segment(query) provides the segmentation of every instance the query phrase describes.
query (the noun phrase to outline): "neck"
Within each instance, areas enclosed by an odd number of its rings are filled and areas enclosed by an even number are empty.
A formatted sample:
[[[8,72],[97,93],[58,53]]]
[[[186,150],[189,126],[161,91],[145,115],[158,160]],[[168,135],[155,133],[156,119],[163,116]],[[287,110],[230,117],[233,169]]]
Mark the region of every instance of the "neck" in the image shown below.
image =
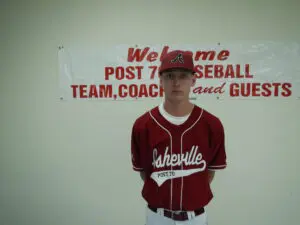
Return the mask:
[[[170,102],[170,101],[166,99],[164,103],[164,107],[165,109],[170,115],[179,117],[184,116],[188,114],[193,110],[194,104],[188,101],[176,102],[178,103]]]

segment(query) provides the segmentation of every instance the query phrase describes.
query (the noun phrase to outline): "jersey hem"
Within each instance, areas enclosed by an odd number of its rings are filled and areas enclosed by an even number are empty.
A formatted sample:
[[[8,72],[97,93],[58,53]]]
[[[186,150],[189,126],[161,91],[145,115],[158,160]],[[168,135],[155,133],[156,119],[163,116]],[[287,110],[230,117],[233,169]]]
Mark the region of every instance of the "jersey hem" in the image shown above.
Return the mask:
[[[145,169],[136,167],[133,166],[132,169],[135,171],[143,171]]]
[[[228,166],[226,165],[216,165],[214,166],[208,166],[208,170],[219,170],[224,169]]]

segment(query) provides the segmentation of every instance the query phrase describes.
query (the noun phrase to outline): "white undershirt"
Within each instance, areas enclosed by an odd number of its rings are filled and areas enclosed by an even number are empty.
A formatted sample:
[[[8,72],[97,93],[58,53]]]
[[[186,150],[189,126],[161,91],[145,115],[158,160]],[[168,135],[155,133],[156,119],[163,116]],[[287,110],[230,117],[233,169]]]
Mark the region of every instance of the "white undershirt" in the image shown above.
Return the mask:
[[[171,115],[167,112],[166,111],[164,108],[163,104],[162,102],[159,106],[159,111],[165,119],[169,121],[169,122],[174,124],[177,125],[183,124],[188,118],[191,115],[189,114],[185,116],[180,117],[176,117]]]

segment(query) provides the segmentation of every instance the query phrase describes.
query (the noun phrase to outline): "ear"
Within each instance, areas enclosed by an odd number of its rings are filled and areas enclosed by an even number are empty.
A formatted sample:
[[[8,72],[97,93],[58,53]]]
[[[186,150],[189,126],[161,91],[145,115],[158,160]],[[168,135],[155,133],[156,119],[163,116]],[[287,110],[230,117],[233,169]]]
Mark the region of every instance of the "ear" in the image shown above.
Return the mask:
[[[161,87],[163,87],[163,84],[161,75],[159,75],[159,82]]]
[[[196,77],[194,73],[192,80],[192,86],[191,84],[192,88],[196,83],[197,78]]]

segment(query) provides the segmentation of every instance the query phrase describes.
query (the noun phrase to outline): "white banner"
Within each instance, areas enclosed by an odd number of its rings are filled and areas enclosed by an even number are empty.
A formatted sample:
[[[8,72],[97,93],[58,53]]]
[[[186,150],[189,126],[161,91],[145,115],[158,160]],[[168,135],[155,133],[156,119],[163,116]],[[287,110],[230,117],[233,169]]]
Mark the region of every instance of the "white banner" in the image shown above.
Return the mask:
[[[63,46],[59,47],[58,54],[60,82],[60,98],[66,100],[131,100],[161,98],[163,93],[159,85],[158,69],[162,58],[166,53],[176,49],[190,51],[193,55],[195,65],[197,81],[190,94],[191,99],[209,97],[215,99],[265,99],[269,98],[283,99],[287,98],[300,99],[300,43],[288,43],[272,42],[256,43],[242,42],[225,44],[219,43],[211,46],[195,45],[160,45],[138,46],[121,45],[111,49],[92,48]]]

